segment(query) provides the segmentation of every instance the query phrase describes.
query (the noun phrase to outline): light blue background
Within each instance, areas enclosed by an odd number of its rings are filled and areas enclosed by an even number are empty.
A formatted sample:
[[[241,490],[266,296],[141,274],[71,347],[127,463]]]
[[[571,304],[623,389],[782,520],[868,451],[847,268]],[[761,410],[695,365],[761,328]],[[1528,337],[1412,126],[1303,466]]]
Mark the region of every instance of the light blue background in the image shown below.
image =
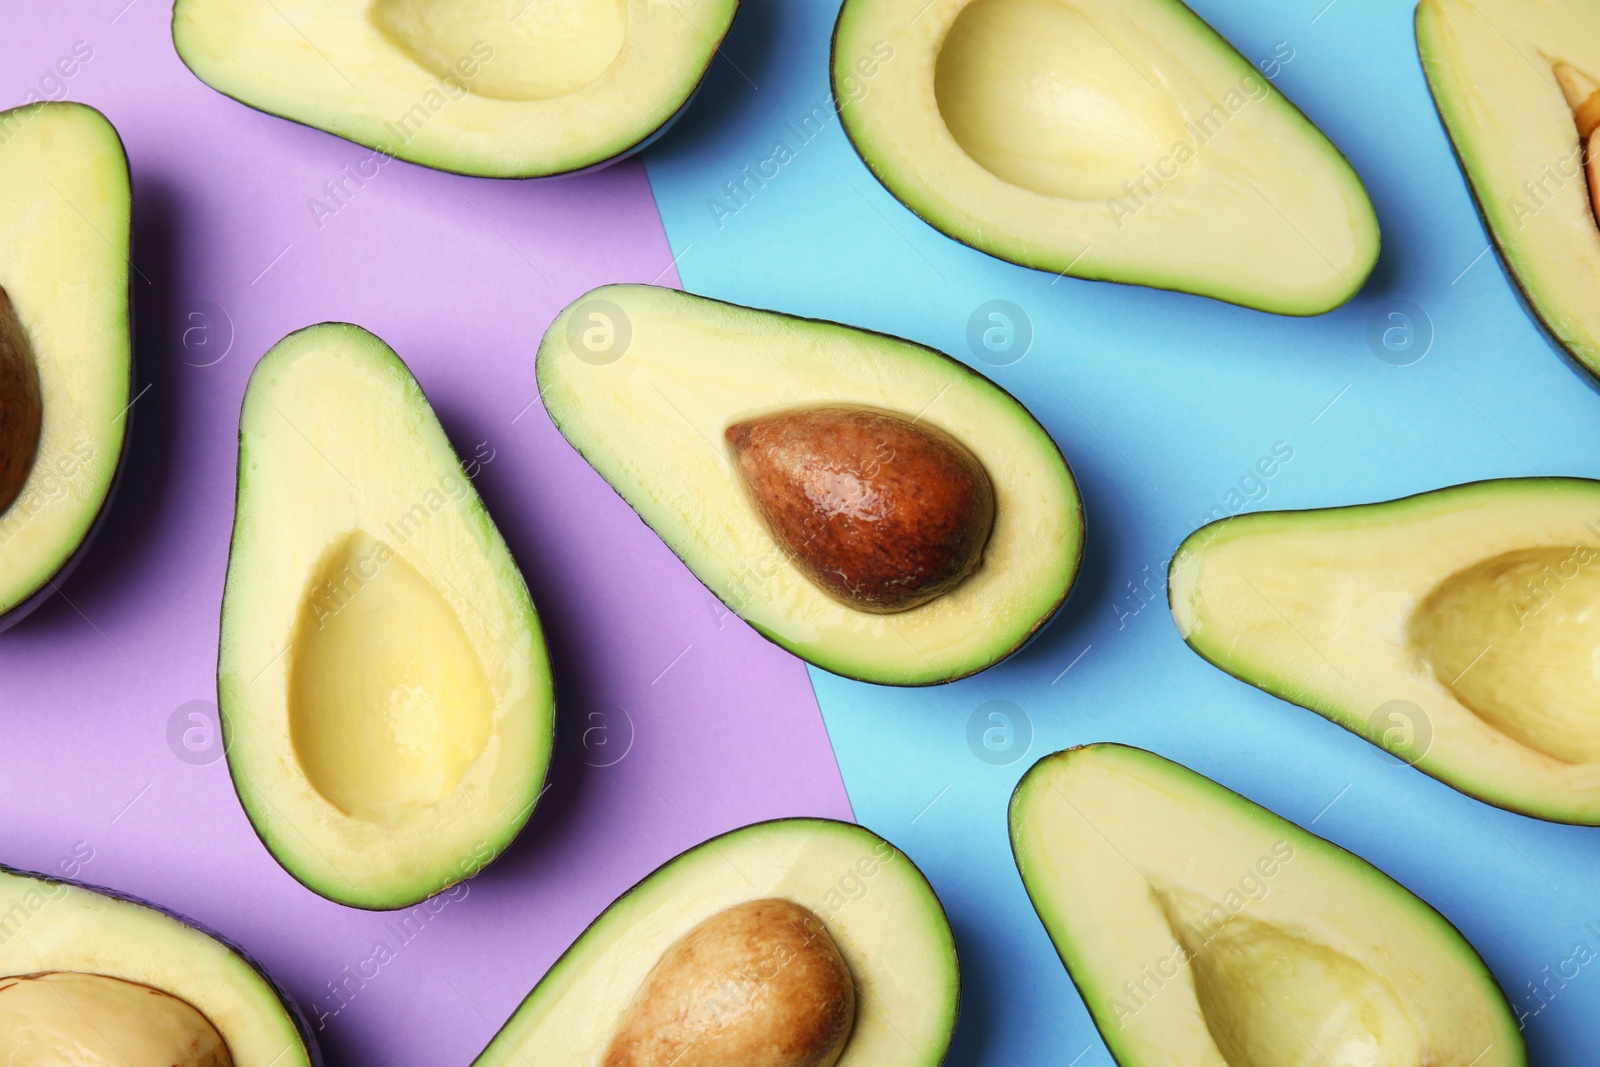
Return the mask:
[[[1285,45],[1295,53],[1275,82],[1345,151],[1367,182],[1383,228],[1384,252],[1372,281],[1347,308],[1313,320],[1279,318],[1184,295],[1063,279],[998,262],[944,238],[898,204],[857,160],[832,114],[826,56],[837,5],[810,0],[748,0],[694,109],[645,159],[686,289],[723,299],[870,327],[930,344],[976,365],[1020,398],[1053,434],[1078,476],[1090,526],[1084,568],[1069,604],[1033,645],[1003,665],[956,685],[904,692],[811,673],[859,820],[900,844],[932,879],[956,928],[966,989],[952,1064],[1107,1064],[1111,1062],[1028,902],[1008,852],[1005,806],[1015,782],[1036,757],[1096,739],[1132,742],[1176,759],[1366,857],[1436,906],[1474,941],[1521,1012],[1541,1007],[1529,988],[1581,943],[1599,950],[1600,831],[1539,823],[1473,802],[1321,719],[1223,675],[1184,647],[1166,610],[1162,573],[1172,550],[1278,441],[1295,453],[1251,508],[1299,508],[1375,501],[1489,476],[1600,475],[1600,402],[1523,311],[1487,240],[1437,119],[1415,53],[1408,0],[1197,0],[1195,8],[1254,61]],[[1533,1063],[1589,1067],[1600,1028],[1600,962],[1584,969],[1525,1023]],[[1036,335],[1028,356],[1003,368],[976,361],[966,339],[969,315],[989,299],[1011,299],[1030,316]],[[974,757],[966,733],[976,708],[998,698],[1020,706],[1036,732],[1024,759],[996,767]],[[1374,357],[1367,327],[1407,301],[1424,308],[1434,333],[1430,352],[1413,366],[1393,367]],[[710,204],[781,143],[795,155],[731,217]],[[796,130],[816,107],[829,122],[806,144]]]

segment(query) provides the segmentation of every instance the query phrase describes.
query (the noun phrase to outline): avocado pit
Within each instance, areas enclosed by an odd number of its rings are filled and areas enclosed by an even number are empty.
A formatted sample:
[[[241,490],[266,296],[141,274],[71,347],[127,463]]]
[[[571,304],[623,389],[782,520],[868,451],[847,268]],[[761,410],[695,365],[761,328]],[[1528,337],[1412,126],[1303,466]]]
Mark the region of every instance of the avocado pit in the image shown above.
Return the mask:
[[[623,1015],[601,1067],[833,1067],[853,1029],[856,1007],[855,986],[848,968],[822,921],[805,907],[784,899],[763,899],[740,904],[709,917],[667,948],[648,974]]]
[[[70,1064],[76,1067],[234,1067],[228,1045],[211,1021],[189,1002],[147,985],[96,974],[69,972],[54,972],[0,979],[0,1064]]]
[[[1584,72],[1563,61],[1553,63],[1553,72],[1568,104],[1572,109],[1582,148],[1591,208],[1595,220],[1600,226],[1600,148],[1595,141],[1595,133],[1600,124],[1600,83]]]
[[[823,406],[776,413],[735,423],[724,431],[738,471],[762,520],[799,569],[828,594],[856,610],[883,614],[909,610],[949,592],[977,568],[994,523],[996,504],[992,480],[972,452],[949,433],[895,413],[863,407]]]
[[[6,291],[0,286],[0,514],[4,513],[21,493],[37,456],[42,424],[42,399],[37,367],[24,330]]]

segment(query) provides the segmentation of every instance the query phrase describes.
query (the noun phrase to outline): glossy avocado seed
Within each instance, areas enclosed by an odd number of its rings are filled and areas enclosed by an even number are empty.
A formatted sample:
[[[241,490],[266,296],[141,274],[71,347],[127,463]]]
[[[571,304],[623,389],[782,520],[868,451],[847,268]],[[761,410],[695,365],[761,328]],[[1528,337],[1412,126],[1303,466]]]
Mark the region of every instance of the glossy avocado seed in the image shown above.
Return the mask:
[[[42,403],[38,372],[22,326],[5,290],[0,287],[0,514],[4,512],[18,496],[26,482],[38,450],[42,420]]]

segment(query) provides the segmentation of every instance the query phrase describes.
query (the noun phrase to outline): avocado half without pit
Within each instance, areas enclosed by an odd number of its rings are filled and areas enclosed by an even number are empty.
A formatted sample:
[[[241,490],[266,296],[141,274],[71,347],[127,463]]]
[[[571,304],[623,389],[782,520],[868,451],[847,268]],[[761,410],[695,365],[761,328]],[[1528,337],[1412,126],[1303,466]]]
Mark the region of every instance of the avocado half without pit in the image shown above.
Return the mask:
[[[127,1065],[131,1067],[316,1067],[321,1061],[303,1018],[284,993],[237,951],[185,921],[143,903],[78,885],[0,867],[0,1064]]]
[[[992,256],[1054,273],[1184,291],[1285,315],[1329,312],[1355,295],[1371,272],[1380,247],[1376,217],[1361,180],[1337,148],[1244,57],[1178,0],[845,0],[834,31],[832,85],[844,128],[866,165],[895,197],[941,232]]]
[[[1170,574],[1171,606],[1179,631],[1196,652],[1229,673],[1330,719],[1448,784],[1486,802],[1542,819],[1600,825],[1600,714],[1594,650],[1600,643],[1600,481],[1537,478],[1486,481],[1366,506],[1244,515],[1214,523],[1193,534],[1175,555]]]
[[[41,103],[0,113],[0,630],[18,621],[53,592],[86,549],[107,508],[125,450],[132,367],[128,279],[131,197],[126,158],[117,132],[99,112],[76,103]]]
[[[1022,778],[1010,804],[1010,833],[1017,866],[1035,908],[1105,1041],[1120,1067],[1323,1067],[1360,1064],[1364,1067],[1523,1067],[1527,1061],[1517,1019],[1483,960],[1448,920],[1372,865],[1183,766],[1139,749],[1098,743],[1044,757]]]
[[[536,372],[546,408],[562,434],[727,607],[772,641],[827,671],[876,683],[916,685],[947,681],[981,671],[1018,649],[1063,603],[1078,569],[1084,535],[1081,502],[1068,466],[1044,428],[1005,390],[941,353],[909,341],[846,326],[732,305],[650,285],[616,285],[594,290],[564,310],[544,335]]]
[[[959,975],[952,934],[938,899],[917,868],[888,842],[856,825],[817,819],[785,819],[745,827],[695,847],[665,864],[612,904],[551,968],[476,1062],[475,1067],[513,1067],[530,1061],[620,1067],[931,1067],[942,1062],[953,1035],[959,996]]]
[[[394,157],[451,172],[488,177],[529,178],[596,168],[636,152],[665,130],[689,102],[735,17],[737,0],[316,0],[176,0],[171,31],[180,58],[203,82],[249,106],[335,134]]]
[[[1415,14],[1417,48],[1434,100],[1493,242],[1533,314],[1577,366],[1600,378],[1600,309],[1593,296],[1600,287],[1600,237],[1593,200],[1597,192],[1594,129],[1600,118],[1600,101],[1593,96],[1600,73],[1600,12],[1583,0],[1552,0],[1534,5],[1513,0],[1421,0]]]
[[[290,334],[263,357],[251,377],[241,416],[237,509],[222,610],[219,701],[229,764],[240,800],[260,837],[288,872],[317,893],[341,903],[376,909],[406,907],[471,876],[500,854],[530,816],[549,767],[554,722],[551,674],[540,625],[522,576],[414,378],[389,346],[357,326],[327,323]]]

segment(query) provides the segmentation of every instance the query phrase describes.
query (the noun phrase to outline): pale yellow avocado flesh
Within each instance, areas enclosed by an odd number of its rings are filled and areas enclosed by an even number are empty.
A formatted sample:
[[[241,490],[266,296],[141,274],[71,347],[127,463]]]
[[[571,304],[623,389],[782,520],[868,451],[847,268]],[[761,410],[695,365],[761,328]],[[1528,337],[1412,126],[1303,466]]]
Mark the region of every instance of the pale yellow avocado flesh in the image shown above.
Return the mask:
[[[1574,479],[1531,479],[1476,483],[1383,504],[1308,512],[1263,513],[1221,521],[1194,534],[1174,558],[1170,600],[1179,631],[1197,652],[1224,670],[1295,703],[1311,708],[1472,796],[1538,817],[1581,823],[1600,823],[1600,549],[1600,483]]]
[[[620,1021],[652,967],[678,939],[715,914],[748,901],[775,898],[798,903],[820,919],[851,972],[858,1000],[854,1026],[835,1067],[935,1067],[943,1061],[953,1033],[960,990],[953,936],[936,895],[916,867],[890,844],[858,826],[815,819],[787,819],[747,827],[716,838],[668,862],[611,905],[550,969],[473,1067],[517,1067],[531,1061],[577,1067],[599,1067]]]
[[[469,876],[498,854],[528,817],[548,766],[553,724],[550,672],[542,635],[520,573],[473,490],[414,379],[384,343],[354,326],[324,325],[293,334],[264,357],[252,378],[241,419],[240,490],[224,605],[219,686],[230,763],[241,799],[263,839],[291,874],[330,898],[369,907],[403,907]]]
[[[271,983],[227,945],[162,911],[81,887],[0,868],[0,1063],[84,1067],[311,1067],[312,1054],[291,1010]],[[186,1035],[198,1039],[200,1059],[138,1058],[136,1051],[163,1052],[163,1040]],[[125,1058],[105,1057],[96,1037],[111,1038]],[[50,1000],[74,1005],[74,1016],[50,1012]],[[207,1028],[223,1045],[205,1059]],[[98,1034],[86,1034],[81,1027],[84,1018],[94,1023]]]
[[[124,445],[131,370],[128,283],[131,194],[125,156],[116,131],[96,110],[75,103],[43,103],[0,113],[0,285],[9,297],[37,372],[42,418],[37,448],[20,493],[0,515],[0,618],[29,600],[71,560],[87,538],[111,490]]]
[[[29,977],[0,978],[0,1063],[69,1067],[234,1067],[226,1044],[209,1020],[189,1003],[150,987],[103,975],[58,972]]]
[[[1358,290],[1376,262],[1377,222],[1362,183],[1335,147],[1246,60],[1177,0],[847,0],[835,31],[833,77],[844,125],[867,165],[905,205],[948,235],[998,257],[1054,272],[1175,289],[1287,314],[1317,314],[1340,305]]]
[[[1474,949],[1441,916],[1374,867],[1193,772],[1153,754],[1117,745],[1094,745],[1045,757],[1023,778],[1011,803],[1011,836],[1019,871],[1043,923],[1115,1058],[1124,1067],[1498,1067],[1526,1063],[1519,1032],[1503,995]]]
[[[1422,0],[1416,11],[1417,48],[1437,106],[1494,242],[1530,306],[1557,341],[1593,375],[1600,372],[1600,239],[1584,171],[1585,156],[1572,106],[1555,74],[1555,64],[1567,64],[1591,78],[1600,76],[1600,8],[1581,0]]]
[[[913,343],[853,328],[736,306],[652,286],[626,285],[597,289],[568,307],[547,331],[537,362],[544,405],[566,438],[688,566],[731,609],[778,644],[831,672],[888,684],[922,684],[949,680],[983,669],[1018,648],[1061,604],[1077,571],[1082,542],[1082,507],[1069,469],[1045,430],[1008,393],[954,361]],[[900,413],[949,433],[973,452],[987,473],[995,493],[995,520],[979,567],[951,591],[909,611],[887,615],[858,611],[831,597],[797,568],[763,523],[722,440],[727,426],[767,412],[836,403]],[[582,350],[588,330],[626,339],[625,350],[599,358]]]
[[[208,85],[255,108],[301,122],[414,162],[454,172],[495,177],[532,177],[569,172],[608,162],[637,148],[677,114],[693,93],[733,19],[739,0],[453,0],[176,0],[172,34],[182,60]]]

